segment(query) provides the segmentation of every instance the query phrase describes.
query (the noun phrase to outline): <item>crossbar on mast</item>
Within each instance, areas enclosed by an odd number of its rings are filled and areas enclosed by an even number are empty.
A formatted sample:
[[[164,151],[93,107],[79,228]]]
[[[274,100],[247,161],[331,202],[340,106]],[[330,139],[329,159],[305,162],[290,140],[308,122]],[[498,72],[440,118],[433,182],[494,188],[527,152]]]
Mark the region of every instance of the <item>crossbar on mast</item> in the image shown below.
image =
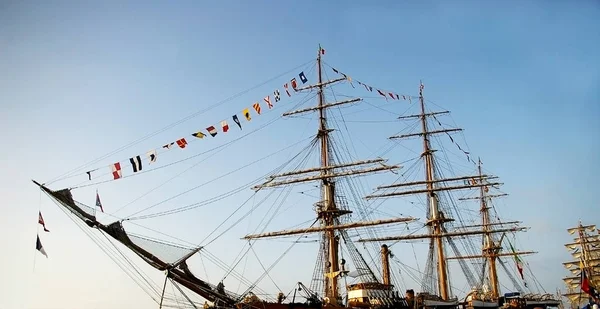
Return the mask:
[[[411,194],[424,193],[442,191],[458,190],[465,189],[481,187],[490,186],[502,185],[504,183],[489,183],[485,184],[479,184],[447,187],[431,188],[427,189],[415,190],[400,192],[395,192],[383,194],[374,194],[366,196],[367,199],[378,198],[388,197],[395,196],[399,196]]]
[[[269,187],[273,187],[290,184],[311,181],[319,180],[330,179],[343,176],[347,176],[363,174],[382,171],[392,170],[402,168],[398,165],[389,166],[385,165],[384,166],[358,170],[352,170],[333,174],[321,174],[313,176],[302,178],[286,180],[282,181],[274,182],[269,181],[257,186],[252,187],[253,190],[259,190],[263,188]]]
[[[419,181],[388,185],[378,186],[377,189],[382,189],[400,187],[418,185],[423,185],[431,183],[437,183],[454,181],[463,180],[476,179],[480,180],[487,179],[494,179],[499,178],[495,176],[484,175],[480,176],[466,176],[451,178],[441,179],[437,179],[429,181]]]
[[[510,256],[519,255],[523,255],[536,254],[539,252],[531,251],[517,251],[519,252],[515,252],[499,253],[493,255],[496,257]],[[489,256],[487,255],[469,255],[467,256],[460,256],[448,257],[447,259],[451,260],[464,259],[486,258]]]
[[[322,226],[291,230],[285,230],[281,231],[247,235],[241,239],[247,240],[252,239],[271,237],[285,236],[292,235],[310,233],[320,232],[334,230],[345,229],[379,225],[388,224],[407,222],[412,222],[418,220],[418,219],[410,217],[405,218],[399,218],[379,220],[369,221],[355,222],[343,224],[327,226]]]
[[[401,116],[396,119],[419,119],[417,118],[432,116],[440,114],[447,114],[451,112],[447,111],[439,111],[441,112],[436,112],[426,113],[422,115],[421,114],[415,115],[413,115]]]
[[[357,102],[362,101],[362,98],[355,98],[353,99],[352,99],[325,104],[307,108],[290,112],[287,112],[282,115],[284,116],[288,116],[312,111],[321,110],[332,107],[340,105],[348,104]]]
[[[508,194],[489,194],[488,196],[487,194],[485,198],[494,198],[499,197],[508,196]],[[466,200],[479,200],[482,198],[478,196],[479,197],[473,197],[459,198],[457,199],[463,201]]]
[[[461,131],[464,129],[458,128],[455,128],[451,129],[435,130],[431,131],[423,132],[407,134],[391,136],[389,139],[398,139],[412,137],[413,137],[436,134],[454,132]]]
[[[382,163],[388,160],[380,158],[378,159],[359,161],[349,163],[319,167],[312,168],[291,172],[284,173],[270,176],[269,175],[268,179],[272,179],[281,177],[292,176],[305,173],[318,172],[324,170],[329,170],[347,167],[361,165],[377,163]]]
[[[319,83],[313,85],[309,85],[304,87],[294,89],[296,90],[294,91],[301,91],[315,88],[324,87],[330,84],[331,84],[345,80],[347,79],[345,78],[336,78],[338,79],[330,80],[325,82]]]
[[[452,232],[446,232],[444,233],[431,235],[431,234],[410,235],[398,236],[385,237],[371,238],[360,239],[357,241],[362,242],[387,241],[406,240],[415,240],[422,239],[439,238],[457,236],[462,236],[479,235],[487,233],[494,233],[513,232],[520,231],[528,229],[527,227],[515,227],[517,228],[512,228],[493,230],[488,231],[478,230],[474,231]]]

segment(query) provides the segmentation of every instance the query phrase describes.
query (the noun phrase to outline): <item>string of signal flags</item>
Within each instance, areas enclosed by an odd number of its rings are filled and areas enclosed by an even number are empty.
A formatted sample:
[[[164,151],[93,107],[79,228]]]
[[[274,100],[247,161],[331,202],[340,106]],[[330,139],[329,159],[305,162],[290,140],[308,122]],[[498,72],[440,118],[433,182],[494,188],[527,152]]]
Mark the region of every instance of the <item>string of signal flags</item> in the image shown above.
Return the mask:
[[[218,126],[214,125],[207,126],[204,130],[200,130],[193,133],[187,137],[182,137],[159,148],[169,150],[176,147],[184,150],[188,145],[190,136],[196,139],[204,139],[209,135],[214,138],[220,133],[224,134],[230,131],[230,120],[242,131],[242,123],[241,119],[245,119],[245,122],[250,122],[254,116],[259,116],[264,112],[273,108],[275,103],[281,102],[283,97],[292,97],[293,93],[297,92],[299,83],[305,84],[309,81],[303,70],[298,75],[283,85],[282,91],[275,89],[272,94],[267,95],[260,101],[256,101],[249,107],[242,110],[241,115],[235,114],[228,118],[220,121]],[[109,165],[110,173],[114,181],[123,177],[123,168],[129,163],[133,174],[137,173],[143,170],[144,166],[144,160],[149,165],[157,162],[158,156],[157,149],[153,149],[143,154],[137,155],[124,160]],[[414,96],[388,91],[373,87],[358,80],[353,80],[370,92],[376,91],[379,95],[386,99],[409,101],[411,104],[413,98],[419,98]],[[331,67],[333,72],[342,76],[355,88],[352,77],[342,72],[335,68]],[[96,168],[85,172],[91,182],[94,173],[102,168]],[[469,153],[464,151],[457,143],[458,148],[468,155]],[[420,90],[424,87],[421,83]],[[267,109],[262,109],[266,105]],[[452,138],[452,142],[456,144]],[[282,92],[285,93],[282,97]]]
[[[306,84],[308,80],[303,70],[298,75],[284,84],[282,91],[275,89],[272,94],[267,95],[260,101],[256,101],[249,107],[242,110],[241,115],[235,114],[228,118],[220,121],[218,126],[213,124],[207,127],[203,130],[196,131],[187,137],[182,137],[159,148],[168,150],[177,147],[184,150],[188,145],[190,141],[190,136],[194,139],[204,139],[209,135],[214,138],[220,133],[224,134],[230,132],[230,122],[234,123],[242,131],[242,118],[246,122],[250,122],[254,116],[259,116],[264,112],[272,109],[276,103],[282,102],[283,96],[292,97],[293,93],[297,91],[299,83]],[[135,174],[143,170],[145,160],[148,165],[157,162],[158,156],[157,149],[153,149],[143,154],[137,155],[125,160],[110,164],[109,168],[114,181],[123,177],[123,169],[125,165],[130,164],[132,172]],[[93,173],[101,169],[101,167],[86,171],[89,180],[93,179]],[[282,97],[282,92],[285,93]],[[266,106],[266,109],[262,108]]]

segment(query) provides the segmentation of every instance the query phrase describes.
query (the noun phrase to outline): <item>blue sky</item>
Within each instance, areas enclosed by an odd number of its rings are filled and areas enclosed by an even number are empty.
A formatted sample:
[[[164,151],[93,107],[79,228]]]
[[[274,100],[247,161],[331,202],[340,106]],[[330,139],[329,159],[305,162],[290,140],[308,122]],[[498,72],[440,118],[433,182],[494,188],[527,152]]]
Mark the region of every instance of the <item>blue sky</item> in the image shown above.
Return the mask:
[[[502,213],[533,228],[521,238],[520,246],[540,252],[528,259],[541,283],[550,293],[563,285],[560,278],[566,274],[560,263],[568,258],[562,244],[569,240],[565,229],[581,220],[587,223],[600,223],[597,200],[593,194],[597,182],[600,133],[600,4],[596,1],[493,1],[349,2],[345,1],[263,2],[222,1],[218,3],[182,1],[170,5],[157,1],[102,2],[82,1],[0,2],[0,134],[5,142],[0,152],[2,211],[0,222],[1,264],[9,266],[0,278],[0,308],[128,308],[139,305],[153,305],[149,298],[73,225],[69,219],[31,184],[30,179],[48,180],[162,127],[313,59],[319,42],[326,50],[325,62],[372,85],[402,93],[417,94],[419,79],[425,82],[427,99],[452,112],[452,120],[462,128],[470,151],[483,159],[486,169],[500,175],[510,196]],[[124,212],[128,213],[175,194],[246,162],[240,156],[257,157],[305,138],[308,121],[280,120],[272,135],[262,134],[260,147],[247,140],[238,152],[219,153],[210,165],[205,164],[161,189],[161,193]],[[198,124],[213,123],[243,109],[298,72],[294,72],[231,101],[95,165],[101,167],[194,131]],[[101,187],[105,203],[122,205],[150,188],[124,179],[120,186],[111,184]],[[34,247],[37,211],[41,209],[52,232],[41,235],[50,259],[37,255]],[[188,232],[171,219],[152,225],[182,236]],[[192,166],[191,162],[164,174],[151,174],[152,186]],[[274,167],[262,161],[249,180]],[[196,213],[198,222],[226,213],[209,213]],[[89,188],[84,202],[93,203],[93,188]],[[212,148],[234,138],[211,141]],[[279,223],[287,227],[301,221],[291,220]],[[187,240],[198,241],[203,237],[188,236]],[[196,202],[197,196],[178,203]]]

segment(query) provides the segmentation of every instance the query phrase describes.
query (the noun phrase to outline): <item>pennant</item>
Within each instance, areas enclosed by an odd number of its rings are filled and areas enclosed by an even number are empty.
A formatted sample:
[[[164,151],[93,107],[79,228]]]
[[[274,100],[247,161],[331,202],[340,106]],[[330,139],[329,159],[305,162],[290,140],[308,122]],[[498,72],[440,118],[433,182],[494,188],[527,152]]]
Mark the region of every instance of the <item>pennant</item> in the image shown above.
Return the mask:
[[[217,131],[215,127],[213,126],[211,126],[207,128],[206,129],[212,137],[215,137],[217,135]]]
[[[247,108],[243,110],[243,114],[247,120],[247,121],[251,121],[251,116],[248,108]]]
[[[268,96],[263,99],[264,101],[267,105],[269,109],[273,108],[273,106],[271,102],[270,101],[270,96]]]
[[[398,94],[395,94],[397,100],[399,100],[400,99]]]
[[[184,149],[186,147],[187,143],[188,142],[184,139],[186,138],[182,138],[176,141],[176,142],[178,146],[182,149]]]
[[[371,91],[369,88],[369,86],[365,84],[363,84],[363,85],[367,91]]]
[[[377,89],[378,93],[385,98],[386,98],[387,101],[387,97],[381,90]]]
[[[161,147],[167,149],[171,149],[171,148],[174,143],[175,142],[170,142],[172,143],[169,143],[165,145],[164,145]]]
[[[39,211],[39,214],[38,223],[42,225],[43,226],[43,230],[46,232],[51,232],[46,228],[44,220],[42,216],[41,211]]]
[[[293,78],[290,82],[292,87],[296,92],[297,90],[297,83],[296,78]]]
[[[322,55],[326,54],[325,53],[325,49],[321,48],[320,49],[321,56]]]
[[[241,124],[237,116],[238,115],[233,115],[232,117],[233,121],[237,124],[240,129],[242,129]]]
[[[303,84],[307,82],[308,81],[304,73],[305,72],[301,72],[300,74],[299,72],[299,77]]]
[[[285,85],[284,83],[284,88],[288,97],[291,97],[291,95],[288,89],[288,83],[286,83]]]
[[[274,98],[275,102],[279,102],[280,100],[280,93],[278,89],[274,91]]]
[[[260,106],[258,102],[257,102],[253,104],[253,107],[259,116],[261,114],[261,110]]]
[[[396,99],[395,95],[392,93],[390,92],[388,93],[389,95],[392,99]]]
[[[337,73],[338,75],[339,73],[340,72],[336,69],[332,67],[333,72]]]
[[[36,251],[37,250],[41,253],[48,258],[48,256],[44,248],[43,247],[39,238],[39,235],[37,235],[36,247]]]
[[[118,162],[113,164],[112,163],[111,167],[114,180],[118,179],[122,177],[122,173],[120,163]]]
[[[147,151],[147,156],[149,160],[149,164],[154,163],[156,162],[157,156],[156,150],[152,150],[148,152]]]
[[[229,128],[229,127],[226,121],[224,120],[222,121],[221,122],[221,126],[224,133],[228,132]]]
[[[406,96],[404,95],[402,95],[403,100],[406,100]]]
[[[369,86],[367,87],[370,89],[368,89],[371,93],[373,91],[373,87]]]
[[[516,266],[519,273],[522,279],[524,280],[523,267],[522,261],[521,260],[518,256],[514,248],[510,242],[509,241],[509,245],[514,255]]]
[[[199,131],[200,132],[193,133],[192,136],[194,136],[194,137],[202,139],[203,138],[206,136],[204,133]]]
[[[142,170],[142,162],[140,157],[138,154],[138,156],[130,158],[130,162],[132,165],[133,171],[134,173],[138,172]]]
[[[93,171],[87,171],[86,174],[88,175],[88,179],[91,180],[91,176],[92,178],[91,173]]]
[[[98,190],[96,190],[96,199],[95,206],[100,208],[103,213],[104,213],[102,204],[100,200],[99,193],[98,195]]]

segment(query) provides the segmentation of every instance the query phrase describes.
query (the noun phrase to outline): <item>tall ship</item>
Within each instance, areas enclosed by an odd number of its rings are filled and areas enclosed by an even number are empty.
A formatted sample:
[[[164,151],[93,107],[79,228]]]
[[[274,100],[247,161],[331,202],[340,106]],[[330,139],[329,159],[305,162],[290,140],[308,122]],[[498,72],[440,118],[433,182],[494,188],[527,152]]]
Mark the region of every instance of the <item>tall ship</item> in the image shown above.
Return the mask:
[[[562,295],[569,299],[570,308],[582,308],[589,304],[600,303],[600,229],[597,229],[596,225],[583,225],[580,221],[577,226],[567,230],[569,234],[574,235],[573,242],[565,244],[565,246],[571,255],[573,259],[562,264],[570,272],[569,276],[564,277],[563,280],[566,286],[567,293]]]
[[[193,133],[139,155],[135,155],[103,167],[97,165],[105,156],[46,183],[34,182],[148,294],[160,307],[205,308],[398,308],[545,308],[558,306],[558,301],[547,295],[521,293],[526,290],[514,276],[516,268],[524,280],[521,256],[534,252],[507,249],[508,235],[527,230],[516,221],[502,221],[493,213],[492,190],[501,185],[495,176],[485,174],[456,138],[463,130],[445,126],[443,118],[450,112],[429,110],[422,82],[417,95],[403,94],[375,87],[323,62],[325,51],[319,46],[317,58],[291,79],[264,97],[217,124],[194,129]],[[234,169],[224,165],[214,178],[179,191],[171,196],[150,202],[126,216],[118,214],[183,174],[184,170],[118,208],[101,201],[98,189],[110,185],[113,192],[124,195],[133,181],[199,157],[214,158],[216,153],[241,142],[240,158],[249,159],[248,141],[277,121],[286,118],[307,122],[301,128],[286,122],[288,132],[300,132],[313,125],[308,137],[285,147],[250,145],[259,158]],[[201,199],[179,204],[176,200],[228,176],[233,179],[224,187],[213,186],[202,191]],[[166,275],[159,285],[147,278],[134,263],[140,260]],[[179,225],[188,222],[193,230],[214,225],[214,231],[202,230],[201,240],[189,241]],[[235,130],[239,137],[199,153],[190,153],[197,145],[233,135]],[[517,291],[501,294],[497,265],[504,269]],[[206,258],[220,269],[219,280],[210,280],[206,268],[204,276],[197,273]],[[471,174],[458,172],[462,164],[454,164],[444,143],[453,145]],[[263,176],[244,182],[235,173],[250,168]],[[75,193],[92,196],[95,188],[96,204],[88,205],[75,199]],[[399,157],[402,152],[410,153],[409,160],[383,159],[384,155]],[[278,116],[259,127],[251,127],[269,114]],[[459,202],[477,200],[477,206],[460,207]],[[168,156],[179,149],[180,160],[168,161]],[[290,139],[277,129],[269,129],[269,134]],[[511,269],[502,258],[514,259],[517,267]],[[181,231],[179,236],[169,235],[168,226]],[[248,233],[252,215],[259,224]],[[300,218],[306,221],[291,227],[285,225]],[[234,252],[240,251],[231,261],[221,258]],[[401,120],[405,122],[400,133],[393,133]],[[360,90],[365,95],[360,97],[348,94]],[[294,193],[303,196],[296,201],[290,199]],[[251,256],[256,264],[247,266]],[[312,72],[315,83],[308,82]],[[155,223],[162,219],[171,224]],[[467,197],[472,191],[479,196]],[[215,165],[206,168],[215,172]],[[153,236],[141,235],[144,230]]]

